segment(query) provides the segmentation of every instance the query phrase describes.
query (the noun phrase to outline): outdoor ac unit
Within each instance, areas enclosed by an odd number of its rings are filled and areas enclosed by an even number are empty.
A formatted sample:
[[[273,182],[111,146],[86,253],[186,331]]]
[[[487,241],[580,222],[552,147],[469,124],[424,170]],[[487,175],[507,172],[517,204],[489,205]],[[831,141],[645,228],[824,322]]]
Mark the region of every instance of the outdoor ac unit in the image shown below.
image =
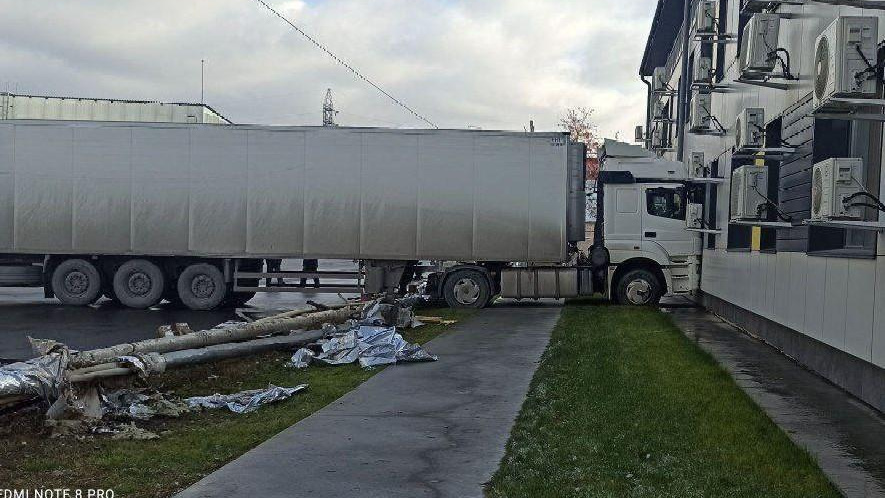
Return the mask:
[[[863,168],[863,160],[856,158],[833,158],[814,165],[812,180],[812,195],[811,218],[817,220],[840,219],[862,219],[862,207],[846,207],[846,198],[863,191],[860,181]],[[869,199],[860,198],[850,202],[869,202]]]
[[[695,178],[701,178],[706,176],[705,156],[704,152],[693,152],[691,156],[691,172]]]
[[[651,135],[651,149],[660,149],[664,148],[663,137],[663,132],[660,126],[653,128]]]
[[[815,109],[834,104],[833,99],[849,97],[856,98],[867,98],[876,96],[876,71],[871,70],[867,62],[872,65],[877,65],[878,21],[877,17],[839,17],[818,37],[815,45],[813,105]]]
[[[744,29],[740,51],[740,68],[742,73],[770,73],[775,69],[776,61],[772,54],[778,49],[779,37],[780,17],[775,14],[761,13],[753,15]]]
[[[657,67],[653,70],[652,79],[652,89],[653,93],[661,93],[665,92],[669,90],[668,81],[667,71],[665,67]]]
[[[696,203],[688,203],[686,206],[686,227],[690,229],[702,229],[704,224],[703,219],[703,205]]]
[[[712,84],[714,72],[713,65],[711,57],[703,56],[698,54],[694,60],[692,84],[708,85]]]
[[[731,181],[731,220],[760,220],[765,216],[767,202],[764,196],[767,191],[767,170],[764,166],[746,165],[734,170]]]
[[[640,125],[639,125],[635,127],[634,142],[644,142],[646,141],[645,132],[644,126]]]
[[[694,93],[691,103],[691,131],[698,132],[702,132],[711,130],[713,121],[711,112],[712,102],[712,93]]]
[[[742,111],[737,120],[736,125],[736,149],[743,151],[749,149],[758,149],[764,147],[765,133],[765,120],[764,109],[760,108],[747,108]]]
[[[698,5],[695,14],[694,24],[695,34],[712,34],[716,32],[716,22],[717,0],[701,0]]]

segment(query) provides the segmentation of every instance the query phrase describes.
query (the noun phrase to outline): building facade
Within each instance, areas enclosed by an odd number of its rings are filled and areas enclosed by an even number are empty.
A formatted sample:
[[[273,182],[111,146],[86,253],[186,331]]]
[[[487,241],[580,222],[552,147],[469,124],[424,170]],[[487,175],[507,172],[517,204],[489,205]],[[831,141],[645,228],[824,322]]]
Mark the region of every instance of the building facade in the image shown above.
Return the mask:
[[[764,340],[877,409],[885,412],[885,242],[875,201],[882,189],[883,119],[881,67],[885,34],[885,2],[838,0],[781,3],[756,0],[659,0],[639,75],[649,86],[649,109],[645,137],[648,147],[671,159],[684,161],[697,175],[723,179],[694,194],[704,203],[705,228],[700,297],[707,307]],[[860,222],[812,221],[814,165],[833,158],[860,158],[863,164],[852,178],[868,193]],[[818,44],[818,37],[845,16],[868,18],[856,22],[865,28],[844,30],[845,42],[858,35],[867,49],[844,53],[862,66],[851,75],[874,91],[857,99],[835,99],[837,110],[820,105],[820,74],[841,69],[842,60],[831,66],[819,61],[829,60]],[[736,220],[732,174],[742,166],[762,166],[768,178],[759,194],[766,202],[756,221]],[[755,123],[759,144],[747,138],[747,110],[764,115]],[[753,61],[762,45],[762,60]]]

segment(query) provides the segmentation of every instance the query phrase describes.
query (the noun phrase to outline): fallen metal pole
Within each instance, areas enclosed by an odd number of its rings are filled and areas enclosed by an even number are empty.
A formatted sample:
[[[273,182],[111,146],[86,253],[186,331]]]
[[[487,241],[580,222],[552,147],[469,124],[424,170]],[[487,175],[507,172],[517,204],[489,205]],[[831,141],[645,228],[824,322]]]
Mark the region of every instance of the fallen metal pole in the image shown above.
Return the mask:
[[[183,367],[193,365],[252,355],[275,350],[292,349],[313,343],[322,338],[324,334],[322,330],[301,331],[287,336],[279,336],[256,339],[251,341],[227,344],[220,344],[202,348],[170,352],[161,355],[166,369]],[[108,363],[97,366],[102,368],[91,367],[75,370],[68,373],[68,380],[73,383],[87,382],[110,377],[122,377],[136,374],[134,369],[127,367],[122,367],[116,363]]]
[[[245,341],[263,336],[286,333],[295,330],[308,330],[319,329],[325,323],[340,323],[349,319],[361,306],[345,306],[340,309],[311,313],[291,318],[278,318],[266,319],[246,324],[237,328],[205,330],[181,336],[166,337],[119,345],[106,348],[80,352],[71,355],[70,366],[74,368],[81,368],[114,362],[121,356],[146,353],[164,353],[203,348],[213,345]]]

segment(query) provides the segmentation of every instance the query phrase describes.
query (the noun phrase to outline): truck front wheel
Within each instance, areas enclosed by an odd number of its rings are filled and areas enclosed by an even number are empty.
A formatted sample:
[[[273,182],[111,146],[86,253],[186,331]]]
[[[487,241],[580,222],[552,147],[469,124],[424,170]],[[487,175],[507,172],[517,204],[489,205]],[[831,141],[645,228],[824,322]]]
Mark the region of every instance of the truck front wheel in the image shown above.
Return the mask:
[[[52,273],[51,282],[52,291],[62,304],[68,305],[81,306],[92,304],[100,298],[102,286],[100,273],[96,267],[88,261],[81,259],[69,259],[58,265]]]
[[[480,271],[466,269],[456,271],[449,275],[445,282],[443,289],[443,296],[450,307],[455,308],[472,308],[477,309],[485,307],[489,302],[491,295],[491,286],[488,277]]]
[[[653,306],[658,304],[663,293],[663,287],[658,278],[650,271],[643,269],[635,269],[627,272],[620,277],[616,285],[615,296],[618,303],[626,305],[639,306]]]
[[[188,266],[181,274],[178,280],[177,287],[179,299],[185,306],[193,310],[204,311],[212,310],[220,306],[227,296],[228,290],[223,274],[220,269],[213,265],[205,263],[199,263]]]

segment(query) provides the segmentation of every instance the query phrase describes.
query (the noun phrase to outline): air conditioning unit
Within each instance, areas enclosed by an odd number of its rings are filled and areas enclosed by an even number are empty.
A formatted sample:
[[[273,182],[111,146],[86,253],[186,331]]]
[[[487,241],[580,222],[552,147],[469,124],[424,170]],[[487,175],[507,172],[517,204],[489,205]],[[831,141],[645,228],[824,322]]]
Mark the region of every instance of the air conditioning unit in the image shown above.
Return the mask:
[[[693,152],[691,155],[691,163],[690,170],[695,178],[701,178],[706,176],[707,169],[705,163],[705,156],[704,152]]]
[[[878,22],[877,17],[839,17],[818,37],[815,45],[813,104],[815,109],[839,104],[832,99],[845,98],[866,98],[875,97],[877,88],[876,71],[871,71],[867,61],[874,66],[877,64]]]
[[[669,91],[668,78],[667,71],[665,67],[657,67],[653,70],[652,79],[652,91],[657,94],[664,93]]]
[[[703,205],[696,203],[688,203],[686,206],[686,227],[690,229],[700,229],[704,228],[703,213]]]
[[[764,147],[765,135],[765,116],[763,108],[747,108],[742,111],[737,120],[736,125],[736,146],[737,150],[744,151],[751,149],[759,149]]]
[[[863,191],[860,180],[863,168],[862,159],[854,158],[833,158],[814,165],[812,180],[812,195],[811,218],[815,220],[844,219],[861,219],[863,214],[862,208],[858,206],[848,207],[845,202],[848,197]],[[866,202],[870,200],[856,197],[855,202]]]
[[[708,93],[701,93],[699,92],[694,94],[691,102],[690,127],[690,131],[695,132],[703,132],[712,130],[713,122],[711,110],[712,106],[712,94]]]
[[[752,77],[753,73],[760,74],[770,73],[775,70],[776,60],[772,54],[778,49],[779,37],[780,18],[777,14],[760,13],[752,16],[744,29],[740,51],[740,68],[742,73],[751,73],[745,76]]]
[[[712,58],[698,54],[694,60],[692,83],[702,85],[711,85],[713,81],[714,71],[712,60]]]
[[[701,0],[698,4],[694,20],[694,28],[695,34],[714,34],[716,31],[717,0]]]
[[[760,220],[764,218],[768,202],[764,197],[767,190],[767,170],[765,166],[747,165],[733,170],[731,182],[731,220]]]
[[[646,141],[645,132],[644,126],[640,125],[639,125],[635,127],[634,142],[641,143],[639,142],[644,142]]]

